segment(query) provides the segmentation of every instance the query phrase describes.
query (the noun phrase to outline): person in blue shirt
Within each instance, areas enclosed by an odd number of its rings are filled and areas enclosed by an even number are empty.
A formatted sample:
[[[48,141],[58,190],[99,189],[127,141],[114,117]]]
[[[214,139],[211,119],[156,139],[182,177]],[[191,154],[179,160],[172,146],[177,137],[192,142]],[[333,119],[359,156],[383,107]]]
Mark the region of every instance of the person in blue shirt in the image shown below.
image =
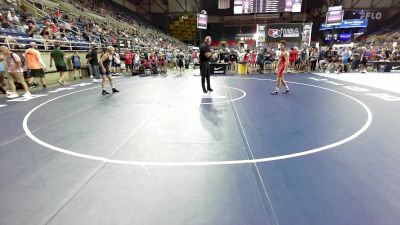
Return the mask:
[[[74,80],[78,79],[77,78],[77,71],[79,74],[79,79],[82,79],[81,72],[81,65],[80,56],[78,55],[78,51],[77,53],[75,50],[74,55],[71,56],[71,61],[73,66],[74,74]]]
[[[347,64],[350,57],[349,50],[346,48],[345,48],[342,53],[342,64],[345,65]]]
[[[3,64],[4,58],[0,56],[0,93],[6,94],[6,89],[5,91],[6,86],[5,79],[5,65]]]

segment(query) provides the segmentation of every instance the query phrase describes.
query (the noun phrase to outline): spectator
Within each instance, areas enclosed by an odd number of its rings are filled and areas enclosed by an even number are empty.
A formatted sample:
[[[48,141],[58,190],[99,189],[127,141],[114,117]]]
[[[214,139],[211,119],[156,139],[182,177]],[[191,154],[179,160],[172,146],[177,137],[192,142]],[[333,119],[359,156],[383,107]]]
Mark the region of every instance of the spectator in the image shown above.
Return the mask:
[[[2,56],[0,56],[0,91],[2,94],[6,94],[7,93],[6,91],[5,74],[4,57]]]
[[[216,52],[212,52],[212,55],[210,59],[210,63],[217,63],[218,61],[218,53]],[[178,61],[177,64],[178,62],[178,68],[180,68],[178,56],[179,56],[177,53],[177,57]]]
[[[15,25],[20,23],[19,19],[15,12],[13,8],[12,7],[7,17],[7,19],[8,21],[14,23],[12,24],[16,24]]]
[[[140,52],[141,51],[137,50],[134,56],[134,66],[137,70],[139,68],[141,64]]]
[[[334,55],[335,55],[333,50],[332,47],[328,47],[330,48],[325,52],[325,56],[324,56],[326,59],[328,63],[332,63],[334,59]]]
[[[194,65],[199,64],[199,55],[197,50],[195,50],[193,54],[194,64],[196,64]]]
[[[12,52],[5,46],[0,46],[0,51],[4,54],[6,61],[8,72],[8,76],[7,78],[11,92],[6,96],[9,98],[15,98],[19,97],[19,96],[16,91],[16,87],[14,83],[15,82],[16,82],[22,85],[23,89],[25,90],[25,94],[23,96],[28,98],[31,97],[31,92],[30,94],[28,86],[26,83],[23,76],[23,72],[21,60],[18,54]]]
[[[145,56],[143,55],[145,54],[141,54],[141,68],[145,69],[149,69],[150,67],[150,66]]]
[[[386,61],[389,59],[387,58],[386,57],[385,51],[384,53],[383,50],[380,54],[380,55],[377,56],[378,61]]]
[[[124,61],[126,69],[126,71],[130,70],[132,74],[133,70],[133,56],[134,58],[132,51],[128,49],[129,50],[125,50],[124,57]]]
[[[230,68],[232,72],[235,72],[237,68],[238,56],[234,51],[235,50],[232,50],[229,56],[229,58]]]
[[[33,37],[35,33],[37,30],[36,25],[34,23],[30,22],[28,24],[28,30],[27,28],[26,33],[30,36],[28,37]]]
[[[40,33],[41,37],[45,40],[49,40],[52,39],[51,33],[48,27],[43,27]]]
[[[75,50],[74,55],[71,56],[71,60],[74,72],[74,80],[78,79],[77,78],[77,73],[79,73],[79,79],[82,79],[81,70],[81,62],[80,55],[79,57],[77,50],[76,52]]]
[[[361,59],[362,59],[361,62],[361,69],[362,73],[367,73],[367,64],[371,56],[371,53],[368,48],[363,48],[363,51]]]
[[[294,70],[295,68],[295,64],[297,60],[298,57],[298,53],[296,48],[291,48],[290,52],[289,53],[289,65],[291,70]]]
[[[260,50],[257,56],[257,64],[259,65],[259,69],[257,71],[261,74],[263,74],[264,69],[265,57],[267,49],[265,48]]]
[[[163,73],[166,74],[166,66],[165,55],[161,52],[158,58],[158,62],[160,69],[160,73],[163,74]]]
[[[60,85],[64,85],[67,84],[65,80],[66,70],[65,56],[63,51],[60,48],[60,43],[58,42],[54,42],[55,48],[51,51],[50,56],[50,68],[52,67],[53,61],[54,60],[57,71],[58,72],[60,73],[60,79],[57,80],[57,81]]]
[[[166,54],[166,61],[169,68],[172,68],[172,61],[173,55],[169,50]]]
[[[28,28],[28,26],[20,23],[16,23],[15,25],[15,29],[20,33],[26,33],[26,31]]]
[[[93,77],[93,82],[100,82],[100,75],[99,66],[98,55],[96,47],[97,46],[93,44],[92,46],[91,44],[91,50],[90,55],[88,58],[88,62],[90,65],[92,69]]]
[[[90,78],[93,78],[93,74],[91,65],[90,65],[89,61],[91,50],[89,49],[85,57],[86,59],[86,65],[87,63]]]
[[[400,47],[398,46],[397,46],[392,55],[394,56],[394,61],[399,61],[400,59]]]
[[[377,52],[378,54],[377,49],[376,47],[371,47],[371,56],[370,60],[373,61],[375,61],[377,57]]]
[[[309,54],[308,50],[306,46],[304,46],[300,53],[300,68],[301,72],[306,72],[307,70],[309,58]]]
[[[114,70],[110,71],[115,74],[121,74],[121,61],[119,53],[115,52],[114,51],[112,63],[112,69]]]
[[[0,20],[2,29],[3,28],[11,28],[11,24],[10,23],[7,19],[7,18],[4,17],[4,15],[0,14]]]
[[[348,63],[350,56],[349,50],[348,48],[344,48],[343,52],[342,53],[342,64],[345,65]]]
[[[322,46],[320,50],[319,49],[319,54],[318,63],[318,65],[320,61],[323,60],[324,60],[325,56],[325,52],[326,52],[324,48]]]
[[[183,68],[188,69],[189,69],[189,66],[191,58],[191,54],[190,54],[187,52],[182,52],[182,53],[184,56],[184,61],[185,67]]]
[[[35,39],[42,40],[43,38],[41,34],[40,36],[40,31],[36,30],[33,35],[33,39]]]
[[[178,50],[176,58],[177,58],[177,65],[179,69],[179,73],[183,74],[185,70],[184,66],[184,62],[185,54],[179,50]],[[219,58],[217,51],[213,56],[213,62],[218,62],[218,56]]]
[[[312,50],[312,52],[310,54],[310,64],[311,62],[310,68],[312,72],[315,72],[316,70],[316,66],[319,56],[318,51],[317,53],[317,48],[313,47]]]
[[[243,63],[244,61],[247,65],[247,73],[250,73],[251,69],[251,65],[249,65],[251,61],[251,56],[250,51],[251,50],[247,49],[244,54],[243,57]]]
[[[59,32],[60,34],[60,32],[59,28],[54,24],[56,23],[50,23],[50,27],[51,31],[54,35],[57,35]]]
[[[352,57],[353,57],[352,60],[352,64],[351,69],[353,72],[358,70],[361,59],[361,57],[362,53],[360,48],[356,48],[353,50]]]
[[[39,51],[37,50],[37,46],[35,42],[30,42],[31,47],[25,51],[25,59],[28,71],[30,75],[30,79],[29,77],[28,82],[32,86],[33,83],[35,78],[40,78],[43,88],[46,88],[45,79],[45,72],[44,72],[46,68],[42,58]]]
[[[256,67],[257,63],[256,65],[257,56],[257,52],[253,50],[252,52],[251,50],[250,65],[252,70],[256,70]]]
[[[384,51],[386,59],[390,59],[391,57],[391,53],[390,49],[386,47],[385,49],[384,47]]]

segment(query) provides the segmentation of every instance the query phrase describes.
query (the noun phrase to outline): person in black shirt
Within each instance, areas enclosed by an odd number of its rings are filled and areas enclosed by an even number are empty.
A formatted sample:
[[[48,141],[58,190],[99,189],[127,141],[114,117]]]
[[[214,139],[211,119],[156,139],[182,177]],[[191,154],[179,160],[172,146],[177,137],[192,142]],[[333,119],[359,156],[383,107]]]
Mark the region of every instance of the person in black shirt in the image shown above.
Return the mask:
[[[181,74],[184,73],[184,60],[185,56],[184,53],[179,50],[178,51],[178,52],[176,56],[177,61],[177,65],[179,69],[179,71]]]
[[[219,55],[219,59],[220,63],[223,63],[225,58],[225,52],[222,50],[220,50]]]
[[[89,61],[91,52],[90,48],[87,53],[85,59],[86,57],[86,59],[87,64],[88,68],[89,75],[92,79],[93,75],[92,68]]]
[[[259,69],[257,71],[261,74],[263,74],[264,68],[264,64],[267,59],[266,52],[267,54],[267,49],[265,48],[261,50],[260,50],[257,56],[257,61],[256,59],[258,66],[259,64]]]
[[[99,66],[98,55],[95,44],[91,46],[91,51],[88,58],[88,63],[90,64],[92,71],[93,77],[93,81],[96,82],[100,82],[100,73]]]
[[[207,36],[205,39],[204,44],[203,42],[200,46],[200,65],[201,81],[202,85],[203,93],[207,93],[207,91],[213,92],[212,88],[211,90],[210,79],[210,66],[209,64],[210,58],[212,54],[210,48],[211,41],[211,37]],[[205,83],[206,79],[207,81],[207,88],[206,90]]]
[[[229,56],[230,67],[232,72],[235,72],[237,68],[235,67],[237,67],[238,55],[233,51],[235,50],[232,50]]]

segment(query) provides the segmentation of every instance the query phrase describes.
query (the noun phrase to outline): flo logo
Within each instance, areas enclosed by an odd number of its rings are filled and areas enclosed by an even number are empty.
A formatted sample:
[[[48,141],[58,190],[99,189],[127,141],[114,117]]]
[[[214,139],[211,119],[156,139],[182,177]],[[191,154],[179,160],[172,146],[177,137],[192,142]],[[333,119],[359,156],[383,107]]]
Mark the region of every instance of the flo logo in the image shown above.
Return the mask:
[[[268,36],[275,38],[281,37],[282,35],[282,29],[269,29],[268,32]]]
[[[298,28],[283,28],[279,29],[269,29],[268,32],[268,36],[269,36],[273,38],[296,38],[300,37],[300,33]]]

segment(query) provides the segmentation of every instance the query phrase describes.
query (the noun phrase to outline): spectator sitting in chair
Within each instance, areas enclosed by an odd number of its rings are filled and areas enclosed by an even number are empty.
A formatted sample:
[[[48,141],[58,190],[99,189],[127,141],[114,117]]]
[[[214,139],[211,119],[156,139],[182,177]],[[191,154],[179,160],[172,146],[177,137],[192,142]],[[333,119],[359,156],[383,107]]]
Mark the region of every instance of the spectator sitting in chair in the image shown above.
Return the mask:
[[[217,63],[218,61],[218,53],[216,52],[214,52],[211,57],[210,59],[210,63]]]
[[[40,35],[40,31],[36,30],[33,35],[33,37],[32,35],[33,39],[40,39],[40,40],[44,38]]]
[[[263,74],[264,68],[265,59],[265,55],[267,51],[267,49],[265,48],[263,49],[261,49],[257,55],[257,57],[256,61],[259,66],[258,70],[257,71],[261,74]]]
[[[389,60],[386,56],[385,52],[383,51],[378,55],[377,56],[377,60],[382,62],[383,61],[389,61]]]
[[[272,52],[268,50],[267,50],[264,55],[265,59],[265,64],[266,64],[270,65],[274,63],[274,57]]]
[[[13,8],[12,7],[7,17],[7,19],[9,22],[14,24],[15,25],[19,24],[20,22],[18,17],[15,12]]]
[[[11,24],[10,23],[4,16],[5,15],[0,14],[0,19],[1,27],[4,28],[11,28]]]
[[[149,57],[151,70],[153,74],[158,74],[157,63],[158,54],[157,51],[154,55],[153,52]]]
[[[26,33],[30,36],[28,37],[33,37],[33,36],[35,33],[37,29],[34,23],[29,22],[28,25],[28,30],[27,28]]]
[[[140,52],[138,49],[134,55],[133,63],[134,65],[134,70],[139,70],[140,65],[141,67],[141,61]]]
[[[167,68],[166,70],[166,66],[165,55],[161,52],[158,58],[158,63],[160,67],[160,73],[162,74],[166,74]]]
[[[50,31],[48,27],[43,27],[43,28],[40,33],[40,34],[44,40],[48,40],[52,39],[52,36]]]
[[[141,58],[141,66],[145,69],[149,69],[150,67],[150,65],[146,58],[142,55]]]

